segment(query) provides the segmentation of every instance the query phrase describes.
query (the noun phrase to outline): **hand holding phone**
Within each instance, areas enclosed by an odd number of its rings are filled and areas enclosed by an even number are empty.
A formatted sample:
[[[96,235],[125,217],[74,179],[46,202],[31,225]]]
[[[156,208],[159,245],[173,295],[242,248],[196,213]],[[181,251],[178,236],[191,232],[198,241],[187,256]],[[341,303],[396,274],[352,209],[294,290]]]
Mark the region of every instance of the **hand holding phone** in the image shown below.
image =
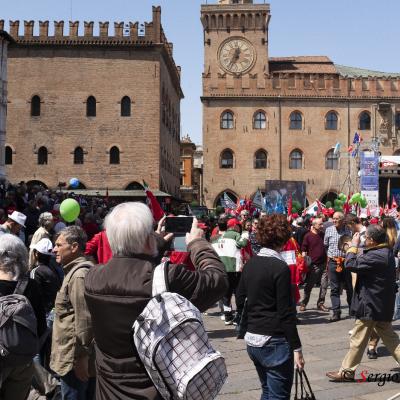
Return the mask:
[[[200,238],[202,238],[204,234],[204,232],[202,229],[198,228],[198,222],[196,218],[194,216],[192,225],[191,230],[189,233],[186,233],[186,244],[188,245],[194,240]]]

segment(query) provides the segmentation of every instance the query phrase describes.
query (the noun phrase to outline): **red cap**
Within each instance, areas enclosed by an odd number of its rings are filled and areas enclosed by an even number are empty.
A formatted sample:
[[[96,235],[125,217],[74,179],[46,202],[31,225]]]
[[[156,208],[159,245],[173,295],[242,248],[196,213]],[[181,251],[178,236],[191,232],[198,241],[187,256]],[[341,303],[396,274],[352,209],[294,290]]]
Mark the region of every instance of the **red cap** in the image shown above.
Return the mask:
[[[231,218],[233,219],[229,219],[227,225],[230,228],[234,227],[241,224],[240,223],[236,218]]]
[[[378,224],[379,221],[378,218],[373,218],[370,220],[370,224]]]

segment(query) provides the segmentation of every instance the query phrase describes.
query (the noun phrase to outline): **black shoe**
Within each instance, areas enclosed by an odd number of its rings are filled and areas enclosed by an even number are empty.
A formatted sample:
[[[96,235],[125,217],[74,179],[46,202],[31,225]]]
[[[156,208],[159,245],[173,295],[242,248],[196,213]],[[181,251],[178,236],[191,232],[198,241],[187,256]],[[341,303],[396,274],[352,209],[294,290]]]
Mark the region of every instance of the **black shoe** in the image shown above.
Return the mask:
[[[340,314],[333,314],[333,315],[329,320],[329,322],[336,322],[341,320],[341,318]]]
[[[378,358],[378,354],[377,354],[376,350],[372,350],[368,349],[367,351],[367,355],[368,359],[376,359]]]

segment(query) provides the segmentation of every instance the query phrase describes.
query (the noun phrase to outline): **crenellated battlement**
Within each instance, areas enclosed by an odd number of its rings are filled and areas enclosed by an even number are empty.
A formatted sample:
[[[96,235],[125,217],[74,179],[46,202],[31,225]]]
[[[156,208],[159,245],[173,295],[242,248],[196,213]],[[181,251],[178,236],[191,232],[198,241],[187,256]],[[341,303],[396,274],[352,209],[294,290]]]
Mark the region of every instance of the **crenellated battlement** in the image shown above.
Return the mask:
[[[214,73],[209,72],[203,74],[203,92],[205,96],[219,97],[224,96],[235,96],[239,95],[260,97],[274,97],[278,96],[289,97],[329,98],[333,97],[338,98],[400,98],[400,74],[381,73],[373,71],[354,69],[354,73],[360,73],[360,75],[344,74],[343,68],[352,69],[348,67],[343,67],[332,64],[332,68],[336,68],[335,73],[284,73],[231,75],[224,72]]]
[[[109,21],[98,22],[98,34],[94,35],[95,22],[91,21],[84,21],[83,34],[79,34],[80,21],[69,21],[68,25],[63,21],[53,21],[53,35],[49,34],[50,21],[39,21],[39,26],[38,35],[35,35],[35,26],[36,22],[32,20],[20,22],[19,20],[9,21],[9,32],[16,42],[26,44],[32,43],[37,44],[74,44],[119,44],[136,42],[158,44],[165,44],[167,50],[172,56],[172,47],[165,36],[161,23],[161,7],[153,7],[152,21],[141,24],[138,22],[114,22],[111,30]],[[4,20],[0,20],[0,29],[5,29],[5,25]]]

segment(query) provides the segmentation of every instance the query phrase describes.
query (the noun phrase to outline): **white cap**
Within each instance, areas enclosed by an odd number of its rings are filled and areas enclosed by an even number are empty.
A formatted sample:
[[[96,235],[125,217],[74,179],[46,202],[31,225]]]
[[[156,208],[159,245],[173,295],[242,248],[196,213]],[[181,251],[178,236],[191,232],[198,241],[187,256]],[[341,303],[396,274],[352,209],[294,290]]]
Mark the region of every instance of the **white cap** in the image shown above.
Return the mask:
[[[22,213],[17,211],[13,211],[11,215],[8,215],[8,218],[12,220],[23,227],[25,227],[26,218],[28,218]]]
[[[40,253],[44,255],[52,255],[53,246],[51,241],[47,238],[44,238],[35,244],[30,246],[31,249],[35,249],[36,250]]]

